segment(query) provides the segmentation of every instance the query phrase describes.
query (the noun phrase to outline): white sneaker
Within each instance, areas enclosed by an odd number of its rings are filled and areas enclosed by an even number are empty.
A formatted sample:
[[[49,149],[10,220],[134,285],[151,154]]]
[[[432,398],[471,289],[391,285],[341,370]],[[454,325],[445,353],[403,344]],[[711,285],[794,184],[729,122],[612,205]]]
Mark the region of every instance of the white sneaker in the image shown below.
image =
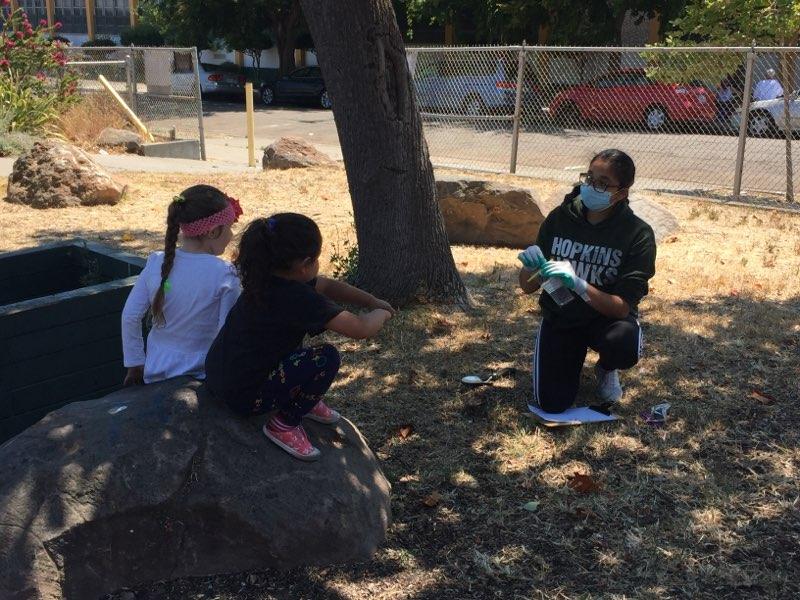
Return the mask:
[[[602,368],[599,364],[595,364],[595,372],[598,382],[596,391],[596,395],[605,402],[614,403],[619,401],[623,395],[623,389],[620,383],[617,370],[607,371]]]

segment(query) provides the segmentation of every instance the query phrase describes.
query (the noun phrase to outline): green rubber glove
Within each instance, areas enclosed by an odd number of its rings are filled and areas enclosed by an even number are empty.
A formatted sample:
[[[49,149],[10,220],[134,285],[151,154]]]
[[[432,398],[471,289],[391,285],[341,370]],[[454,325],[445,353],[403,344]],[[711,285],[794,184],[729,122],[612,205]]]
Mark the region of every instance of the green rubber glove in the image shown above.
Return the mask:
[[[518,258],[525,268],[532,271],[537,271],[545,265],[547,261],[540,248],[536,245],[532,245],[518,255]]]
[[[541,273],[543,277],[559,277],[566,287],[572,290],[585,299],[588,298],[587,293],[588,283],[583,279],[578,277],[571,263],[567,261],[548,261],[543,267]]]

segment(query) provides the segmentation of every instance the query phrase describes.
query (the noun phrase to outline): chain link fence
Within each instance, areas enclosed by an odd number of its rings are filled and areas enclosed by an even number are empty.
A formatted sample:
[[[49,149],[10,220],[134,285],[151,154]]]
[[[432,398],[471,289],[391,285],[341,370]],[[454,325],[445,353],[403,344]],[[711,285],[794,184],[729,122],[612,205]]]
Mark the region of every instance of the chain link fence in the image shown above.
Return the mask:
[[[667,191],[696,192],[728,198],[742,194],[785,196],[787,189],[787,155],[795,173],[800,172],[800,103],[796,91],[800,86],[800,48],[678,48],[450,47],[446,48],[409,48],[408,57],[432,158],[437,165],[508,172],[574,181],[597,150],[617,147],[634,156],[640,186]],[[800,175],[790,180],[795,194],[800,194]]]
[[[198,75],[199,66],[196,48],[93,47],[65,48],[68,60],[67,67],[78,76],[78,92],[84,95],[108,93],[100,82],[99,75],[103,76],[154,136],[166,139],[199,140],[201,156],[205,160],[205,144],[201,95]]]

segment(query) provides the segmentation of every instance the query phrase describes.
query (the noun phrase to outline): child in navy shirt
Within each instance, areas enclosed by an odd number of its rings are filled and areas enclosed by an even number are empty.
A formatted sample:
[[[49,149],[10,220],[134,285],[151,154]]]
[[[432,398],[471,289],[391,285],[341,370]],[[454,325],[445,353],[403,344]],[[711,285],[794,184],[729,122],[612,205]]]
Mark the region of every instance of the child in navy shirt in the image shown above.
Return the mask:
[[[235,264],[240,276],[243,291],[210,349],[206,362],[207,385],[213,394],[242,416],[259,414],[278,409],[263,429],[267,438],[296,458],[303,460],[315,460],[321,454],[310,442],[301,424],[302,417],[332,425],[341,417],[322,400],[339,370],[340,358],[335,347],[329,344],[302,347],[305,335],[315,336],[328,329],[355,339],[364,339],[377,334],[395,311],[388,303],[345,283],[318,276],[322,237],[314,221],[300,214],[283,213],[253,221],[242,236]],[[346,311],[337,302],[348,303],[372,309],[359,315]]]

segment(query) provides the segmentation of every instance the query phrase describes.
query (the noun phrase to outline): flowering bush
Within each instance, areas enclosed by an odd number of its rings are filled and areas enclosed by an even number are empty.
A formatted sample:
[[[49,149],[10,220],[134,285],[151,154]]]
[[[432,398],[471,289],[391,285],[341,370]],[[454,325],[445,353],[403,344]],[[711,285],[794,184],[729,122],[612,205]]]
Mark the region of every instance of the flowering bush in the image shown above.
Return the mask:
[[[11,10],[9,0],[0,0],[0,123],[5,124],[5,131],[42,132],[54,123],[60,112],[68,105],[77,100],[76,87],[77,78],[65,68],[67,58],[60,41],[53,41],[52,36],[62,26],[58,23],[51,27],[43,19],[34,28],[23,9]]]

